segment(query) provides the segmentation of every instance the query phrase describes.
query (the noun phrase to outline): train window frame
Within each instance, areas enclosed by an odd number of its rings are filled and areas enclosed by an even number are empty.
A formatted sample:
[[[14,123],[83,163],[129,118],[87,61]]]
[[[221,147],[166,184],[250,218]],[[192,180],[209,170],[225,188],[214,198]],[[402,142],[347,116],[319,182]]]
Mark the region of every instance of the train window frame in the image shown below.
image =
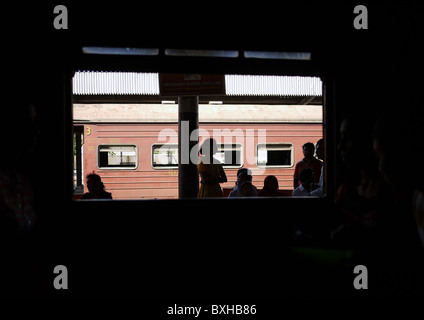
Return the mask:
[[[172,170],[178,169],[178,153],[177,154],[177,164],[174,166],[170,165],[156,166],[153,164],[153,157],[154,153],[153,148],[156,146],[176,146],[177,152],[178,152],[178,144],[172,143],[155,143],[153,144],[152,144],[150,149],[151,151],[151,158],[150,156],[151,162],[151,168],[155,170],[165,170],[174,169]]]
[[[138,150],[139,150],[138,145],[134,144],[129,144],[121,143],[123,144],[109,143],[103,143],[97,145],[96,160],[96,165],[99,170],[129,170],[133,171],[138,169],[139,165],[139,161]],[[99,164],[100,158],[99,159],[100,152],[100,148],[103,146],[134,146],[135,148],[135,158],[136,156],[135,162],[135,166],[133,167],[118,167],[120,166],[114,167],[105,167],[99,166],[100,162]]]
[[[290,168],[294,167],[294,150],[293,143],[285,142],[274,142],[270,143],[258,143],[256,146],[256,166],[260,168]],[[290,157],[290,165],[267,165],[259,164],[259,146],[263,146],[261,145],[269,146],[267,145],[274,146],[283,145],[287,145],[291,146],[289,147],[291,152]]]
[[[178,167],[178,162],[175,166],[169,165],[158,166],[153,163],[154,147],[156,146],[160,146],[160,147],[168,145],[171,146],[176,146],[177,152],[178,150],[178,146],[177,144],[169,143],[162,144],[158,143],[155,143],[151,145],[151,165],[152,169],[158,170],[169,169],[177,169]],[[223,145],[229,145],[233,146],[235,145],[239,147],[240,151],[240,164],[236,165],[227,165],[221,162],[222,166],[225,168],[232,169],[236,169],[240,168],[244,166],[244,148],[243,144],[237,143],[230,143],[232,144],[225,143],[221,143],[223,144],[219,144],[217,153],[219,152]]]
[[[222,148],[223,145],[232,145],[230,146],[236,145],[240,146],[240,165],[227,165],[221,162],[221,165],[225,168],[231,169],[235,169],[242,168],[244,165],[244,148],[243,144],[239,143],[220,143],[222,144],[218,144],[218,149],[217,153],[219,152],[220,148]],[[218,158],[217,160],[219,160]]]
[[[335,125],[332,121],[334,118],[334,80],[331,76],[319,74],[319,72],[314,72],[313,74],[301,75],[302,76],[317,76],[321,78],[322,84],[322,94],[323,98],[322,107],[322,134],[325,141],[325,160],[324,162],[325,168],[330,167],[334,162],[335,155],[328,150],[328,145],[332,145],[334,138],[332,135]],[[136,165],[135,168],[122,167],[98,167],[99,161],[97,158],[100,152],[96,151],[96,167],[101,170],[131,170],[131,171],[139,169],[142,165],[140,162],[139,147],[132,142],[130,145],[136,145]],[[324,197],[334,194],[335,185],[330,184],[335,181],[335,175],[333,171],[325,169],[325,180],[330,182],[325,184],[325,188]],[[291,144],[291,165],[272,165],[270,166],[258,164],[258,158],[256,162],[256,167],[261,168],[293,168],[295,164],[294,160],[296,151],[293,144]],[[85,124],[85,122],[90,120],[83,119],[78,122],[74,123],[72,105],[75,101],[72,101],[70,109],[71,128],[76,124]],[[158,168],[159,167],[151,167],[155,170],[174,170],[178,168],[178,166],[166,166]],[[242,159],[243,163],[240,167],[244,166],[245,159],[244,150],[244,146],[241,147],[243,148]],[[102,145],[124,145],[126,144],[112,143],[102,143]],[[88,103],[93,103],[93,97],[88,97],[87,99]],[[258,154],[258,143],[256,146],[256,157]],[[237,72],[227,72],[224,74],[235,74]],[[278,142],[266,143],[269,144],[282,144]],[[288,75],[284,73],[275,73],[278,75]],[[72,189],[73,196],[76,191]],[[287,74],[295,76],[299,74]],[[242,72],[241,74],[251,74]],[[151,156],[151,166],[152,164],[152,154]],[[236,167],[226,167],[229,168],[238,168]],[[141,70],[141,72],[146,72],[145,70]],[[72,82],[70,82],[72,89]]]

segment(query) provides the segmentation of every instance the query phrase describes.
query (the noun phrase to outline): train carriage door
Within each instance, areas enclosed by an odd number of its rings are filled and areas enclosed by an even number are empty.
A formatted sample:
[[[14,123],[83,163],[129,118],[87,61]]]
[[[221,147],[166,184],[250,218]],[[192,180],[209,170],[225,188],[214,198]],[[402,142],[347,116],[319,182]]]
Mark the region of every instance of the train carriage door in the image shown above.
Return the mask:
[[[83,136],[84,126],[73,126],[73,160],[74,158],[73,165],[73,187],[75,196],[84,192],[83,181],[83,153],[82,149],[83,143]]]

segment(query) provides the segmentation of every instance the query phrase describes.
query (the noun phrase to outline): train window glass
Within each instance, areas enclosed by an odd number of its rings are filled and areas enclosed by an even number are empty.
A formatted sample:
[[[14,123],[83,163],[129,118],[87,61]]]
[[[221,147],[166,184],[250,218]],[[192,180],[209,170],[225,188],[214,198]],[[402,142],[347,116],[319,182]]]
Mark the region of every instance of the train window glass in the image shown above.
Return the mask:
[[[257,165],[261,167],[293,167],[293,145],[286,143],[282,143],[280,144],[257,144]]]
[[[137,149],[136,145],[98,145],[98,169],[137,169]]]
[[[218,150],[214,157],[221,162],[223,167],[232,168],[238,168],[243,166],[242,148],[241,144],[221,144],[219,145],[218,146]]]
[[[153,144],[152,147],[152,167],[156,169],[163,168],[169,169],[178,167],[178,145],[172,144]]]

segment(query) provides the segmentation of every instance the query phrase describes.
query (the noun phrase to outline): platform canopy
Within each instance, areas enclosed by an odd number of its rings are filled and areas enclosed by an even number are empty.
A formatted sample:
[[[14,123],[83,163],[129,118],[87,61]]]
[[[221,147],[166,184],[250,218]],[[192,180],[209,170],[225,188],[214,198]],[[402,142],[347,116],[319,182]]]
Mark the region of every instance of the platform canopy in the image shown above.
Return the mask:
[[[298,105],[315,104],[322,105],[322,80],[318,77],[289,76],[252,75],[225,75],[225,95],[219,97],[219,100],[235,103],[258,102],[272,104],[294,104]],[[77,71],[73,78],[73,92],[74,102],[104,102],[108,103],[123,102],[156,102],[162,100],[159,88],[159,73],[111,72]],[[199,101],[207,101],[216,100],[216,97],[203,96]]]

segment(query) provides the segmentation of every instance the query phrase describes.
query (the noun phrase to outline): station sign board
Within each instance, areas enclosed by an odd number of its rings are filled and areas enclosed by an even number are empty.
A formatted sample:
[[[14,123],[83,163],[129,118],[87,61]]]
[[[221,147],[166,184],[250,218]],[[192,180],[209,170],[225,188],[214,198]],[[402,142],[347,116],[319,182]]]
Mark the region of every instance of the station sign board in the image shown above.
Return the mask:
[[[177,74],[159,73],[159,81],[160,95],[165,96],[197,96],[208,95],[206,96],[215,95],[225,95],[225,74]]]

